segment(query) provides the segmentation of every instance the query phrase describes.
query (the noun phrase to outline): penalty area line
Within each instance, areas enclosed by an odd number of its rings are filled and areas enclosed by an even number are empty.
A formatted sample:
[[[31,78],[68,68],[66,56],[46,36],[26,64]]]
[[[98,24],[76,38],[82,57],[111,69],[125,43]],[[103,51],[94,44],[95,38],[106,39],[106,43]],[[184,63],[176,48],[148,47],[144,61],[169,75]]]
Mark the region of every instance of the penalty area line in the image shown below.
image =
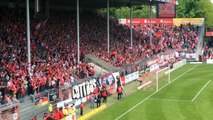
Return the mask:
[[[157,93],[162,89],[170,84],[181,77],[187,73],[191,71],[196,67],[200,64],[198,64],[196,65],[190,69],[183,73],[179,76],[173,80],[169,83],[160,88],[159,90],[153,93],[141,101],[131,108],[116,118],[115,120],[118,120],[119,119],[128,113],[141,104],[150,98]]]
[[[147,99],[150,100],[154,101],[152,100],[159,101],[172,102],[187,102],[185,103],[192,102],[190,100],[186,100],[176,99],[169,99],[155,98],[151,98]]]
[[[191,101],[191,102],[195,102],[194,101],[198,96],[205,88],[211,81],[210,79],[201,89]]]

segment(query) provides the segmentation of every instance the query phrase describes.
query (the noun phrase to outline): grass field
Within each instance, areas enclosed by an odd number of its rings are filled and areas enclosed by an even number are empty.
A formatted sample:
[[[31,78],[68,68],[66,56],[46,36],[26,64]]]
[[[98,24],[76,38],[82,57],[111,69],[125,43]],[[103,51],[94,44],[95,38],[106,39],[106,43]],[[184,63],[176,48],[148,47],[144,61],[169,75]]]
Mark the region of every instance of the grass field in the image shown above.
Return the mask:
[[[160,88],[158,92],[154,91],[140,90],[124,98],[118,102],[110,106],[90,119],[93,120],[153,120],[213,120],[213,65],[203,64],[196,65],[194,64],[188,64],[176,70],[171,73],[171,83],[161,88]]]

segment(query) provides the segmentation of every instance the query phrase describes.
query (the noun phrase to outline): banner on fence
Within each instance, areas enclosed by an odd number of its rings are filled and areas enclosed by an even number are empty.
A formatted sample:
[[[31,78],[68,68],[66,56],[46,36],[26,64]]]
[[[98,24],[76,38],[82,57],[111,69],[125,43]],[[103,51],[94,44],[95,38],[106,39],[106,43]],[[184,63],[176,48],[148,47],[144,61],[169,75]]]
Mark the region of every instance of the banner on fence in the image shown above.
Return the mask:
[[[134,80],[138,79],[139,75],[139,71],[136,71],[136,72],[129,74],[125,76],[125,84],[126,84]]]
[[[205,63],[209,64],[213,64],[213,59],[207,59],[207,62]]]
[[[174,18],[173,21],[173,23],[175,26],[179,26],[183,24],[184,25],[188,24],[202,26],[203,22],[204,22],[204,18]]]
[[[67,106],[71,106],[74,102],[72,98],[65,100],[58,103],[57,104],[57,108],[63,107],[61,108],[63,108]]]
[[[158,63],[156,64],[154,64],[150,66],[150,72],[151,72],[155,71],[159,69],[159,67]]]
[[[59,96],[58,89],[54,89],[56,90],[51,90],[49,93],[49,100],[50,102],[54,102],[58,100],[59,98]]]
[[[189,61],[196,61],[196,54],[194,53],[186,53],[186,60]]]
[[[35,107],[38,108],[39,108],[48,104],[48,92],[43,92],[35,94]]]
[[[189,24],[193,25],[202,26],[204,21],[204,18],[158,18],[149,20],[151,19],[149,18],[133,18],[132,21],[132,25],[135,26],[133,27],[138,29],[142,26],[146,26],[151,23],[150,22],[150,20],[152,24],[164,24],[169,25],[180,26],[182,24],[184,25]],[[119,23],[125,25],[130,26],[130,19],[119,19]],[[172,17],[175,14],[171,13],[173,14],[167,14],[169,13],[166,9],[163,13],[162,11],[161,17],[164,16]],[[171,7],[170,5],[169,9],[174,10],[174,7]],[[163,14],[164,13],[166,14]]]
[[[211,37],[209,36],[213,36],[213,32],[206,32],[206,36]]]
[[[116,79],[113,75],[113,74],[104,74],[106,75],[99,76],[97,83],[99,87],[102,87],[104,84],[107,88],[107,90],[110,94],[114,94],[116,91],[116,83],[115,85],[116,81],[115,83]],[[118,74],[116,73],[115,72],[114,75],[118,75],[119,77],[119,72]]]
[[[90,94],[93,92],[97,85],[96,84],[96,80],[94,79],[87,81],[73,86],[72,89],[72,97],[75,101],[75,105],[80,105],[81,102],[85,103],[86,102],[90,100]]]

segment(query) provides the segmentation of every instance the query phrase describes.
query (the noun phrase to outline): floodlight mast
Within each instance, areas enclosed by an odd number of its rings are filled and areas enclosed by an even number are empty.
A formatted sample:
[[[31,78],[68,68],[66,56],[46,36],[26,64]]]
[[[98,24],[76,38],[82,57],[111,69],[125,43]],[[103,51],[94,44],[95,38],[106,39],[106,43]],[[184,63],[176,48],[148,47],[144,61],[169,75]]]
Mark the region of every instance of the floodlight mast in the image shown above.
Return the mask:
[[[79,31],[80,27],[79,29],[79,0],[77,0],[77,61],[79,65],[80,61],[80,44]]]
[[[27,29],[27,53],[28,67],[28,73],[29,77],[31,77],[31,73],[30,75],[31,71],[31,54],[30,39],[30,20],[29,5],[29,0],[26,0],[26,15],[27,27],[26,25]]]

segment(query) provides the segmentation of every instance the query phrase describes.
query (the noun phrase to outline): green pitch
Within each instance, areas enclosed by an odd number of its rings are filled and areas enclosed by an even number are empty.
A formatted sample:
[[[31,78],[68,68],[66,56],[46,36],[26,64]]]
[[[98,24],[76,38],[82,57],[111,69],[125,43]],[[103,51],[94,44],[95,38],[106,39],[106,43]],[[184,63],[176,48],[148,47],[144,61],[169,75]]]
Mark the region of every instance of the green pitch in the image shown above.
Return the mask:
[[[176,70],[171,73],[171,83],[158,90],[158,92],[154,91],[146,91],[140,90],[127,97],[124,98],[118,102],[110,106],[106,109],[90,119],[93,120],[151,120],[213,120],[213,65],[203,64],[196,65],[194,64],[188,64]]]

